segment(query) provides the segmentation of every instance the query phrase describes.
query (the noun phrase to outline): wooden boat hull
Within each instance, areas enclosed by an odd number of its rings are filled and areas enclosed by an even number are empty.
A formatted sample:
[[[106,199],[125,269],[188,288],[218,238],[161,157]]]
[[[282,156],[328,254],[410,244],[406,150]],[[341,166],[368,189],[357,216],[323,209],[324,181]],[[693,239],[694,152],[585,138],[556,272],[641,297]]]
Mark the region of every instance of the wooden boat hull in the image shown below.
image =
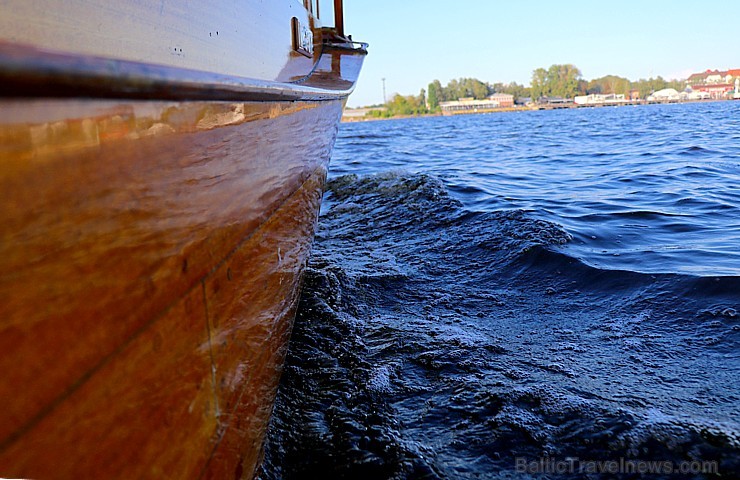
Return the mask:
[[[201,119],[178,127],[130,114],[126,119],[115,112],[96,121],[104,127],[94,128],[92,117],[26,127],[27,148],[5,160],[0,187],[5,199],[0,249],[0,308],[3,423],[0,468],[1,473],[42,478],[70,478],[78,471],[105,478],[111,467],[125,476],[180,472],[190,461],[189,477],[222,448],[231,448],[229,436],[236,434],[258,443],[269,413],[298,289],[299,277],[308,255],[335,128],[341,112],[340,102],[315,104],[201,104],[159,105],[163,116]],[[55,104],[58,109],[98,110],[95,103],[72,100]],[[5,135],[24,136],[17,126],[5,127]],[[257,458],[241,459],[242,469],[252,468]],[[142,134],[134,130],[137,123],[150,126]],[[134,103],[111,108],[131,112]],[[44,136],[38,152],[31,143]],[[172,456],[170,469],[159,463]]]
[[[0,78],[7,87],[0,103],[0,194],[0,352],[0,476],[36,478],[250,478],[258,465],[263,437],[272,407],[299,292],[301,275],[309,254],[329,160],[345,100],[357,78],[364,51],[347,45],[317,51],[310,75],[297,84],[274,83],[108,59],[56,53],[0,42]]]

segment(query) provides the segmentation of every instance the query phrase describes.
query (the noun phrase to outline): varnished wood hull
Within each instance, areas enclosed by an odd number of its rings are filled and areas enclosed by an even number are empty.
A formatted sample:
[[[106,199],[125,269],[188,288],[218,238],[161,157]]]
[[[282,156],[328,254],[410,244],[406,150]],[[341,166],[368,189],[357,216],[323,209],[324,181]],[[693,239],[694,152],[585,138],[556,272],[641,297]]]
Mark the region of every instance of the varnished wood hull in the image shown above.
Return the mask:
[[[198,85],[157,84],[170,95],[148,100],[129,88],[149,82],[119,83],[117,79],[91,80],[88,99],[79,98],[68,78],[54,76],[57,98],[42,98],[36,91],[50,68],[63,70],[71,57],[0,43],[0,74],[10,89],[24,94],[0,99],[0,195],[0,373],[0,477],[55,478],[249,478],[257,466],[297,302],[301,275],[309,254],[329,158],[344,103],[358,74],[363,52],[325,49],[309,77],[299,85],[272,85],[240,79],[209,84],[205,99],[189,100]],[[122,61],[114,70],[140,72],[141,68]],[[81,64],[94,66],[103,59],[82,59]]]
[[[341,102],[315,104],[200,104],[159,105],[161,114],[201,120],[171,132],[174,127],[132,114],[132,104],[117,107],[128,113],[101,117],[95,126],[92,113],[79,120],[5,129],[5,136],[25,137],[27,147],[5,161],[0,186],[5,202],[0,252],[0,320],[0,369],[3,373],[0,471],[5,475],[41,478],[71,478],[79,471],[98,478],[158,476],[198,477],[203,469],[252,469],[274,393],[303,265],[307,258],[335,127],[341,113]],[[58,102],[55,107],[96,111],[96,103]]]

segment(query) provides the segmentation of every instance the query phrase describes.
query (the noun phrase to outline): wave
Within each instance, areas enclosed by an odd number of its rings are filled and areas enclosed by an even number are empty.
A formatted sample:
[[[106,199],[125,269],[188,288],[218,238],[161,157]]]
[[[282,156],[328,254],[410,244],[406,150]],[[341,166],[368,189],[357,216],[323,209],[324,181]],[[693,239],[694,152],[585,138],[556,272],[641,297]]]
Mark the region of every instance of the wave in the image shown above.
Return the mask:
[[[527,211],[468,212],[435,177],[392,172],[379,175],[339,177],[329,182],[328,191],[268,439],[262,478],[297,478],[312,473],[339,478],[512,478],[518,459],[647,460],[679,463],[689,461],[714,462],[724,478],[740,475],[740,425],[737,420],[740,333],[737,277],[698,277],[676,274],[649,274],[594,267],[566,253],[572,238],[560,225],[535,218]],[[590,478],[584,474],[551,478]]]
[[[608,269],[590,264],[581,259],[568,255],[561,250],[539,247],[523,253],[506,273],[528,274],[535,276],[547,276],[560,277],[573,288],[594,293],[601,292],[608,294],[627,290],[636,291],[651,286],[655,289],[677,296],[704,301],[710,298],[723,298],[730,303],[737,303],[740,290],[740,276],[715,276],[707,277],[676,273],[644,273],[630,270]]]
[[[651,210],[631,210],[629,211],[617,211],[605,213],[593,213],[579,216],[579,220],[592,221],[602,221],[609,220],[613,218],[630,220],[631,219],[650,220],[659,219],[663,217],[690,217],[690,215],[685,214]]]
[[[679,155],[688,156],[717,156],[723,152],[696,145],[694,145],[681,149],[678,153]]]
[[[369,316],[357,298],[369,299],[373,290],[332,264],[310,269],[270,430],[260,479],[305,478],[309,473],[334,478],[511,478],[518,459],[536,462],[542,459],[563,460],[578,458],[584,461],[618,459],[664,462],[710,462],[725,477],[740,473],[740,430],[736,423],[667,415],[635,396],[623,394],[620,401],[559,383],[529,382],[543,372],[565,378],[574,375],[558,363],[518,362],[505,358],[512,354],[504,342],[493,343],[487,338],[459,328],[429,323],[431,340],[415,338],[375,311]],[[570,474],[552,478],[593,478],[587,475]],[[611,478],[637,478],[630,474]]]
[[[358,133],[354,134],[345,134],[341,137],[346,140],[365,140],[384,139],[388,139],[390,135],[384,134],[362,133],[363,134]]]

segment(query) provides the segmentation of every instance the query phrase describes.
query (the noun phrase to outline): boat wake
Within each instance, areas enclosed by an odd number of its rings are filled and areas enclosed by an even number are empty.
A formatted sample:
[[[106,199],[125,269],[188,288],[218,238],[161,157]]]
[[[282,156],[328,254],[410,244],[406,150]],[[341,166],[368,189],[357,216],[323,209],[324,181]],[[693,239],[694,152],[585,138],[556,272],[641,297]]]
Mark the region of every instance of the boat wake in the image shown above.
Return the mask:
[[[659,465],[697,467],[682,478],[728,478],[740,475],[739,384],[740,278],[641,273],[596,268],[568,255],[569,233],[560,226],[519,210],[474,213],[464,209],[435,177],[394,172],[378,175],[340,177],[330,181],[320,225],[267,442],[262,478],[297,478],[312,473],[338,478],[527,478],[596,478],[591,461],[655,462]],[[640,478],[640,474],[626,469],[615,478]],[[571,470],[546,470],[554,465],[571,465]]]

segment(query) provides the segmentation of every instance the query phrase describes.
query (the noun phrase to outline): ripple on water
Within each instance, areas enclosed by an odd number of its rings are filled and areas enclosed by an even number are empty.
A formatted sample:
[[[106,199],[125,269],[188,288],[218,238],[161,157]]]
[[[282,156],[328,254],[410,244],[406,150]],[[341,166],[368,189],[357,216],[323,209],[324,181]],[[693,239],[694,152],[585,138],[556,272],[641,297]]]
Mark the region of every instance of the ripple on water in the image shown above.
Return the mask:
[[[599,268],[566,253],[573,238],[559,225],[519,209],[472,213],[451,195],[437,177],[396,172],[379,175],[342,177],[331,180],[327,197],[331,207],[323,212],[267,443],[262,478],[303,478],[311,474],[339,478],[517,478],[516,459],[648,460],[678,462],[715,461],[725,479],[740,475],[740,400],[737,311],[740,306],[738,277],[701,277],[677,274],[654,274]],[[594,478],[567,475],[555,478]]]

